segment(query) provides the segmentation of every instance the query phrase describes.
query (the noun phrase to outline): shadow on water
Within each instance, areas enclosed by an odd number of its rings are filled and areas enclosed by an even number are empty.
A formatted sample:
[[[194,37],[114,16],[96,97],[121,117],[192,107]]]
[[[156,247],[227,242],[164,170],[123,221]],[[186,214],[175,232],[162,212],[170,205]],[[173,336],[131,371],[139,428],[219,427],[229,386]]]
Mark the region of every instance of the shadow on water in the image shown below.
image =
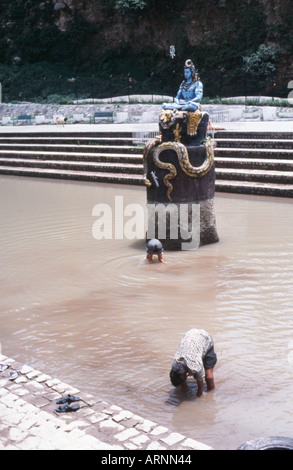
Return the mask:
[[[168,399],[165,402],[166,405],[175,406],[179,406],[182,402],[186,401],[191,402],[199,398],[196,396],[197,390],[197,385],[195,381],[193,380],[188,380],[185,384],[175,387],[170,391]],[[206,393],[206,388],[204,390]]]
[[[129,243],[129,247],[134,249],[140,252],[140,254],[144,251],[146,250],[146,245],[145,240],[140,239],[138,240],[130,241]]]

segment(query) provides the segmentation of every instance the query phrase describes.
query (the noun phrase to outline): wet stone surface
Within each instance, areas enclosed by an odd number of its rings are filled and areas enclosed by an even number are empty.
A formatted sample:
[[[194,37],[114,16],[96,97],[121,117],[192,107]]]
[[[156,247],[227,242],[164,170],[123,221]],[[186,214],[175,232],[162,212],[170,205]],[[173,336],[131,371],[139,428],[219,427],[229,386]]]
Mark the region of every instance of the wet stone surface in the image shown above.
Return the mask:
[[[68,385],[42,372],[18,363],[4,355],[0,355],[0,363],[9,367],[4,370],[0,371],[0,450],[152,450],[211,450],[210,447],[176,432],[171,432],[165,427],[135,414],[116,405],[112,405],[102,400]],[[55,410],[61,405],[56,404],[57,400],[67,395],[78,397],[80,400],[69,405],[79,404],[79,410],[61,413]]]

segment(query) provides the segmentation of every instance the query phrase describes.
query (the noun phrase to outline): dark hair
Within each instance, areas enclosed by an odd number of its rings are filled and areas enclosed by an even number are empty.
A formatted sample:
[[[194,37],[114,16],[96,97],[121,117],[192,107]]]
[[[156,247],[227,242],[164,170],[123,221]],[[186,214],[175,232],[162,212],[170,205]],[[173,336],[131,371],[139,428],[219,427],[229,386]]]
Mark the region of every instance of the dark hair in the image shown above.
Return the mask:
[[[181,362],[174,362],[174,363],[170,372],[170,378],[172,385],[176,387],[177,386],[181,384],[186,380],[187,376],[187,369],[185,361],[184,360]]]

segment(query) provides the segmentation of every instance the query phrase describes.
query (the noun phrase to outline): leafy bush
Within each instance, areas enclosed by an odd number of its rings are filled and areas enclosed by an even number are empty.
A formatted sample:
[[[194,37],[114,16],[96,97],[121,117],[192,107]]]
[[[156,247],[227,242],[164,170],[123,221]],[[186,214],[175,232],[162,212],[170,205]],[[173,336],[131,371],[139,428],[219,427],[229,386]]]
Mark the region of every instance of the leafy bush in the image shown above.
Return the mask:
[[[147,6],[147,2],[144,0],[116,0],[115,3],[115,8],[119,14],[124,15],[130,14],[134,12],[141,11]]]
[[[63,104],[71,104],[74,102],[75,98],[75,96],[74,95],[64,96],[57,94],[50,94],[46,99],[46,103],[51,104],[56,104],[54,103]]]
[[[245,72],[255,81],[255,85],[261,89],[270,83],[273,79],[274,75],[276,71],[276,63],[279,56],[280,52],[279,48],[275,46],[268,46],[261,44],[256,52],[248,56],[243,57],[243,61],[244,63],[243,67]]]

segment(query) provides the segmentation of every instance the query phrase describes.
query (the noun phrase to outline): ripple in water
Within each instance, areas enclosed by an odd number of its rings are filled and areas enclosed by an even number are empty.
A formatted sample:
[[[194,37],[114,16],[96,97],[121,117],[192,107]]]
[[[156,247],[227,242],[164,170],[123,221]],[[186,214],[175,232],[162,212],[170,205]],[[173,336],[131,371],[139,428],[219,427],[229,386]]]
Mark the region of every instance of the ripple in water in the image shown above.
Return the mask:
[[[124,188],[11,178],[1,178],[1,197],[5,202],[0,209],[2,227],[0,236],[1,258],[0,276],[1,310],[1,344],[3,353],[82,389],[213,447],[234,449],[247,440],[264,435],[290,434],[292,428],[291,407],[293,363],[289,361],[293,336],[292,320],[293,254],[292,234],[293,230],[292,206],[291,202],[248,197],[234,197],[216,196],[216,212],[220,242],[193,252],[165,252],[166,265],[146,263],[144,242],[124,240],[94,240],[92,236],[92,207],[98,202],[111,203],[118,190],[124,196],[125,202],[142,201],[143,189]],[[189,379],[187,392],[172,387],[169,380],[169,372],[173,356],[185,331],[192,327],[204,328],[214,336],[218,361],[215,371],[216,390],[196,399],[196,382]]]

